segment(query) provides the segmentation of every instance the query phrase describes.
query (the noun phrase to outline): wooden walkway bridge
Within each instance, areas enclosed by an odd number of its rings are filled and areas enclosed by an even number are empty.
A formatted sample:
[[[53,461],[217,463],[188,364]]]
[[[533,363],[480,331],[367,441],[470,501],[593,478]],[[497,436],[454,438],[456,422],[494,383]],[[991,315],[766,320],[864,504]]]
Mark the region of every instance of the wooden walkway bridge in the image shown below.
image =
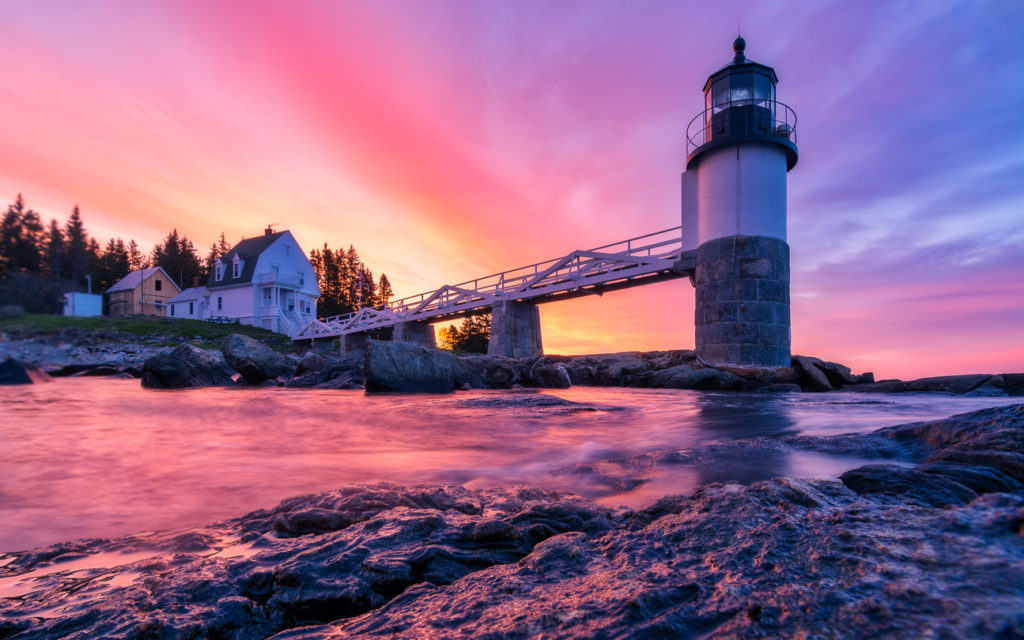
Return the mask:
[[[360,334],[391,326],[406,328],[408,323],[430,323],[473,315],[502,304],[521,303],[532,305],[639,286],[657,282],[692,276],[695,266],[695,251],[682,251],[681,227],[675,227],[588,250],[576,250],[564,256],[452,285],[445,285],[435,290],[395,300],[382,307],[367,307],[352,313],[311,321],[292,335],[293,340],[312,340]],[[539,325],[537,340],[539,348]]]

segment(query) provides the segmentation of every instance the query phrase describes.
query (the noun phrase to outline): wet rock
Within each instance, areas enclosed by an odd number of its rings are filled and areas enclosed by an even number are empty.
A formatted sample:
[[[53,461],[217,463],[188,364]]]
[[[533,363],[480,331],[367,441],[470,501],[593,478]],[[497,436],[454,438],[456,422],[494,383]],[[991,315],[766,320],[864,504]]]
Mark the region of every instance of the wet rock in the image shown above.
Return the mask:
[[[640,511],[611,510],[560,493],[518,488],[478,490],[437,486],[360,485],[296,498],[201,531],[67,543],[5,557],[0,578],[39,570],[20,597],[0,599],[0,630],[20,640],[67,638],[213,637],[312,640],[393,637],[570,638],[1015,637],[1020,629],[1020,586],[1024,581],[1020,543],[1024,522],[1024,404],[851,435],[752,439],[745,445],[766,455],[785,455],[787,446],[851,452],[881,451],[903,464],[867,465],[843,475],[842,481],[778,478],[749,484],[709,483],[687,496],[669,496]],[[126,564],[76,571],[60,563],[100,552],[113,554],[144,548],[154,556]]]
[[[907,383],[903,381],[895,379],[887,379],[872,383],[862,383],[854,386],[846,387],[844,390],[868,393],[901,393],[907,391]]]
[[[804,388],[810,391],[821,392],[832,391],[834,388],[828,377],[823,370],[817,365],[821,364],[824,365],[823,361],[815,358],[794,355],[792,359],[793,363],[797,368],[799,377],[799,384]]]
[[[142,370],[142,386],[152,388],[169,388],[167,389],[213,386],[224,386],[232,384],[233,371],[227,364],[220,353],[201,349],[186,343],[177,346],[171,352],[163,352],[146,360]]]
[[[917,379],[907,382],[906,390],[912,392],[938,392],[960,394],[964,394],[980,386],[993,377],[989,374],[973,374],[967,375],[943,376]]]
[[[363,362],[356,360],[347,360],[337,359],[326,361],[327,368],[316,370],[308,370],[285,382],[283,386],[298,388],[343,389],[363,388]]]
[[[522,366],[516,361],[500,357],[483,355],[459,355],[453,361],[453,377],[455,386],[459,388],[478,389],[507,389],[520,382]]]
[[[680,365],[656,372],[648,377],[647,384],[652,387],[665,388],[705,390],[742,390],[746,385],[743,379],[731,373],[714,368],[704,367],[694,368],[688,365]]]
[[[796,384],[772,384],[758,389],[758,391],[770,393],[790,393],[801,392],[802,388]]]
[[[722,370],[738,376],[743,379],[768,385],[789,384],[793,384],[797,382],[798,378],[798,374],[795,367],[718,367]]]
[[[328,369],[338,364],[337,359],[328,357],[327,355],[314,351],[307,351],[297,364],[294,375],[298,377],[311,372],[320,372]]]
[[[30,384],[47,380],[48,376],[42,372],[26,364],[14,359],[10,358],[0,361],[0,385],[15,385]]]
[[[565,367],[562,363],[544,358],[540,358],[523,374],[523,383],[527,385],[548,388],[568,388],[572,386],[570,377]]]
[[[1000,375],[1003,380],[1003,389],[1006,394],[1010,396],[1024,396],[1024,373],[1005,373]]]
[[[416,346],[411,344],[370,340],[367,345],[365,371],[366,391],[394,391],[407,392],[446,393],[452,392],[454,388],[454,356],[450,352]]]
[[[224,359],[231,368],[241,374],[247,384],[259,384],[269,379],[273,379],[283,376],[291,376],[295,369],[294,364],[282,354],[249,337],[238,334],[232,334],[223,339],[221,349]]]

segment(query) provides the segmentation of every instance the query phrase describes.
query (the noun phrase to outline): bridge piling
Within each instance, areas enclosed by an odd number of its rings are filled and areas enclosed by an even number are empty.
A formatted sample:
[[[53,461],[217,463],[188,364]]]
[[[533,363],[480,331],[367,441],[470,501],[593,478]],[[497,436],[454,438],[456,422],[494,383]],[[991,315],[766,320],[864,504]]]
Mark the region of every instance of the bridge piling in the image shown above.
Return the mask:
[[[491,328],[487,355],[515,358],[526,358],[543,356],[539,311],[538,306],[529,302],[513,301],[501,301],[494,303],[492,309]]]
[[[343,357],[365,352],[367,344],[367,334],[364,332],[358,332],[356,333],[342,334],[340,337],[340,355]]]
[[[436,347],[434,326],[425,322],[413,321],[401,322],[394,325],[393,341],[409,343],[432,348]]]

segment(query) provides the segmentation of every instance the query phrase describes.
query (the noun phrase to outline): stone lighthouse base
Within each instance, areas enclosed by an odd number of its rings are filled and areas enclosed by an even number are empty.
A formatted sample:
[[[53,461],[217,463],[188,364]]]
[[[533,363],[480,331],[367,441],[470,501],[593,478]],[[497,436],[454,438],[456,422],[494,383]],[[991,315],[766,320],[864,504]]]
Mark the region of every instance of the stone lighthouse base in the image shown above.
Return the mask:
[[[706,364],[763,367],[785,367],[791,364],[790,341],[789,246],[781,239],[759,236],[732,236],[710,240],[697,248],[694,284],[696,288],[695,337],[697,357]]]

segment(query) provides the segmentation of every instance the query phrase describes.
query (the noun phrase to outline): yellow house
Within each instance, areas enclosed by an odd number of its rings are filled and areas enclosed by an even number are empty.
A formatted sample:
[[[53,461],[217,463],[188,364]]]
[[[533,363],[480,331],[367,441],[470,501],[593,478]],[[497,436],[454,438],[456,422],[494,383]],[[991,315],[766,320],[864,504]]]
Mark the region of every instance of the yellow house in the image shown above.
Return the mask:
[[[131,272],[106,291],[109,297],[109,317],[133,315],[166,316],[167,312],[167,301],[180,293],[180,289],[161,267],[154,267]]]

